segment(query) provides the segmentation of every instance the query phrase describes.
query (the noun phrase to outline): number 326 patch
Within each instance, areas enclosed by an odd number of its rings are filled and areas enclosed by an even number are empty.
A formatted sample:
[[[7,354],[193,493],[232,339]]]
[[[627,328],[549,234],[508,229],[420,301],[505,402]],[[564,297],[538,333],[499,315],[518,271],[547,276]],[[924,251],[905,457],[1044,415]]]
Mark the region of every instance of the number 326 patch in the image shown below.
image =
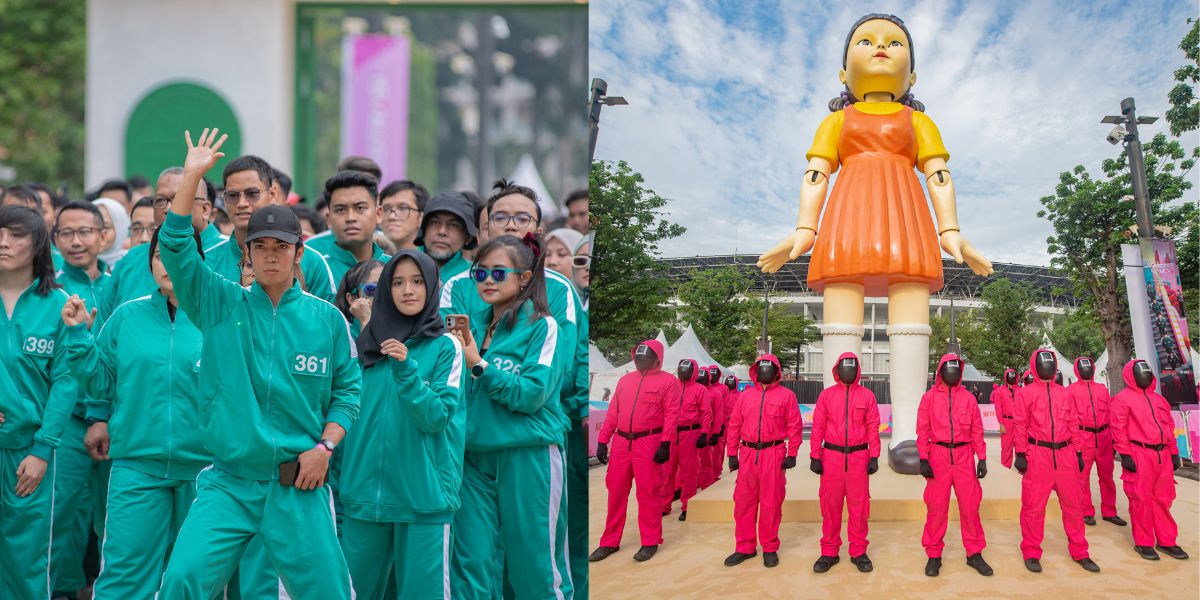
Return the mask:
[[[291,368],[292,372],[299,375],[324,376],[328,374],[329,360],[329,356],[325,354],[303,353],[294,353],[291,363]]]

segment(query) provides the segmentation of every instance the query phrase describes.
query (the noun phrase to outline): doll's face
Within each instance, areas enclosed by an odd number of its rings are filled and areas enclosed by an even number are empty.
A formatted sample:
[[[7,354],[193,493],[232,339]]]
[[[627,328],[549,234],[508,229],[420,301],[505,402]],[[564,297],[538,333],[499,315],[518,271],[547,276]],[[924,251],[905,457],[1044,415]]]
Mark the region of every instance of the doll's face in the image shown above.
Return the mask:
[[[864,23],[858,27],[850,38],[845,67],[840,74],[841,81],[848,86],[854,97],[863,100],[869,92],[882,92],[891,94],[893,100],[899,100],[915,82],[916,77],[911,68],[911,51],[906,35],[898,26],[888,21],[876,19]]]

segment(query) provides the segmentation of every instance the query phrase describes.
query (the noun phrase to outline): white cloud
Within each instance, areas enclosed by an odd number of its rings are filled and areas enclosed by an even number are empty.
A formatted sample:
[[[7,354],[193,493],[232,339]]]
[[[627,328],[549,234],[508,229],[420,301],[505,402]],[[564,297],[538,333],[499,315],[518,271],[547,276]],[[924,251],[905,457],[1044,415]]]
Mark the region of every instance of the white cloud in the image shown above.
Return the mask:
[[[604,108],[596,158],[627,161],[646,177],[647,185],[671,201],[668,218],[689,228],[687,234],[662,246],[665,256],[733,253],[758,254],[793,230],[803,158],[829,99],[841,90],[837,77],[846,30],[861,14],[889,11],[904,18],[914,37],[918,78],[914,91],[938,126],[951,155],[963,233],[993,261],[1047,264],[1044,242],[1051,228],[1036,217],[1040,196],[1053,193],[1059,173],[1081,163],[1095,172],[1102,160],[1115,156],[1117,150],[1105,142],[1101,116],[1118,112],[1121,98],[1135,96],[1141,114],[1163,115],[1173,72],[1185,60],[1177,46],[1196,10],[1193,2],[1108,3],[1096,6],[1053,2],[926,2],[906,7],[897,2],[829,6],[825,3],[785,2],[778,13],[755,19],[743,13],[728,23],[711,2],[591,0],[590,67],[593,76],[607,79],[612,94],[626,96],[631,106]],[[1147,137],[1166,128],[1162,121],[1144,131]],[[762,31],[761,22],[783,31]]]

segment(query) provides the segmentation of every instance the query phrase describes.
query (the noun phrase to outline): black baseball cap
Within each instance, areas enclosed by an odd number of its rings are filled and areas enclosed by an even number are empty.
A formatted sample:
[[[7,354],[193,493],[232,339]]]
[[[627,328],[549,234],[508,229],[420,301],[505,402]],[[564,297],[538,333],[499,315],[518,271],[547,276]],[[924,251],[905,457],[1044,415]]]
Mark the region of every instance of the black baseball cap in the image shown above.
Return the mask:
[[[302,233],[301,226],[299,219],[289,207],[278,205],[269,205],[255,211],[250,217],[245,244],[259,238],[274,238],[289,244],[296,244],[300,241]]]
[[[458,217],[463,223],[468,235],[467,243],[464,247],[468,249],[471,245],[471,240],[477,236],[478,232],[475,217],[474,205],[466,195],[458,192],[443,192],[435,196],[426,203],[423,213],[420,229],[415,244],[423,245],[423,233],[432,215],[439,212],[446,212]]]

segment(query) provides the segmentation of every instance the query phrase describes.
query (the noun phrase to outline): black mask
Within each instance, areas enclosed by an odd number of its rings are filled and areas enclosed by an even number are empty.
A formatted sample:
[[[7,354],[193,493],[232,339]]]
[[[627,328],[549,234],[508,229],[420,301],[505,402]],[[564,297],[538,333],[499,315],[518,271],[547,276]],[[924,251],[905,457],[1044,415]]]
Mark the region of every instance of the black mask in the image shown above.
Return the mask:
[[[1011,386],[1017,384],[1018,377],[1015,371],[1007,371],[1004,378],[1006,384]]]
[[[1078,366],[1079,374],[1082,379],[1090,381],[1094,376],[1094,365],[1089,358],[1079,359]]]
[[[659,359],[651,347],[644,344],[640,344],[635,351],[634,360],[635,366],[638,371],[643,373],[655,367]]]
[[[715,384],[720,383],[720,370],[714,367],[709,369],[709,381]]]
[[[684,360],[680,362],[677,369],[677,375],[680,381],[686,382],[690,381],[695,373],[693,362]]]
[[[1139,388],[1145,390],[1150,388],[1154,381],[1154,375],[1152,370],[1146,362],[1139,360],[1133,365],[1133,373],[1135,382]]]
[[[854,383],[858,375],[858,365],[857,358],[848,357],[839,361],[837,369],[837,376],[840,382],[846,385],[850,385]]]
[[[1052,380],[1057,370],[1057,365],[1053,353],[1046,351],[1041,351],[1036,354],[1035,363],[1035,369],[1037,376],[1040,380],[1047,381]]]
[[[708,372],[704,369],[700,369],[697,374],[696,383],[703,385],[708,385]]]
[[[733,376],[727,376],[725,380],[725,384],[729,390],[736,390],[736,378]]]
[[[1034,378],[1032,374],[1027,374],[1024,379],[1023,384],[1023,385],[1027,386],[1031,384],[1034,380]]]
[[[1054,379],[1056,384],[1061,385],[1063,384],[1063,377],[1061,372],[1056,372]]]
[[[775,382],[779,375],[779,370],[777,366],[770,361],[764,360],[757,363],[756,367],[757,381],[759,384],[768,385]]]
[[[962,363],[958,360],[948,360],[942,366],[939,372],[942,381],[947,385],[952,387],[957,385],[961,382],[962,376]]]

